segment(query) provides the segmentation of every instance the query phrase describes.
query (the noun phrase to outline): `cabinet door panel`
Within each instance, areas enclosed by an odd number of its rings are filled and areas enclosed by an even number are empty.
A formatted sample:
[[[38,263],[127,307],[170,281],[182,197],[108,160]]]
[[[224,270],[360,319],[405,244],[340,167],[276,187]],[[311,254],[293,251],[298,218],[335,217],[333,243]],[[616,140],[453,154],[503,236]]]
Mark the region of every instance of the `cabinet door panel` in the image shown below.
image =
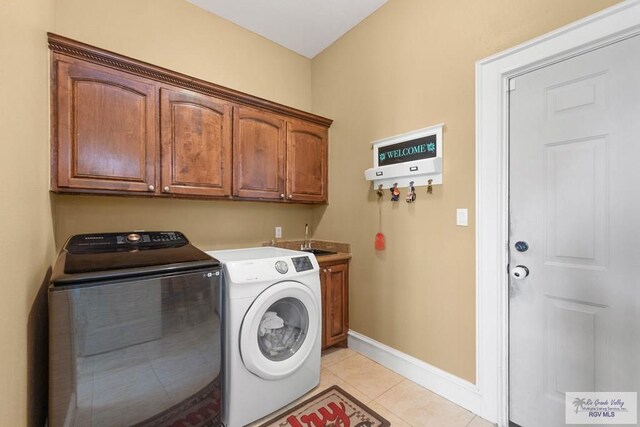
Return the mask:
[[[234,112],[234,139],[233,143],[234,163],[234,195],[242,197],[270,199],[284,199],[284,164],[286,129],[284,120],[272,114],[237,106]]]
[[[185,90],[161,88],[161,97],[162,191],[166,193],[209,196],[227,196],[231,194],[231,104],[212,97]]]
[[[326,319],[325,328],[326,344],[330,346],[338,344],[346,345],[346,341],[348,337],[348,330],[349,326],[348,317],[348,264],[340,264],[338,265],[333,265],[327,268],[326,291]]]
[[[317,202],[325,202],[327,198],[327,170],[328,142],[327,129],[306,123],[293,121],[288,123],[287,146],[287,197],[291,200]]]
[[[156,142],[155,107],[155,86],[153,82],[134,78],[98,65],[57,61],[57,93],[56,106],[58,131],[57,160],[57,186],[70,188],[144,192],[152,191],[155,181]]]

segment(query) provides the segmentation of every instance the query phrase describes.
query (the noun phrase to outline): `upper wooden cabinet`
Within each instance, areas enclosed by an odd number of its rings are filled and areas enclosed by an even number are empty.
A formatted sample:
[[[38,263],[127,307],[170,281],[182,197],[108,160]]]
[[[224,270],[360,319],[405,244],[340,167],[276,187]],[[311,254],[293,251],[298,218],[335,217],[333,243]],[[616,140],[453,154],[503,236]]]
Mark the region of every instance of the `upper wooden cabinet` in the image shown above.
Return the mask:
[[[244,107],[236,107],[234,111],[234,139],[233,144],[234,166],[234,188],[233,195],[242,197],[266,199],[285,199],[285,193],[284,168],[286,132],[286,122],[281,118],[270,113]]]
[[[287,158],[287,179],[286,192],[288,200],[312,202],[327,202],[328,156],[328,142],[327,129],[314,125],[296,121],[292,121],[287,123],[287,148],[286,152]]]
[[[145,192],[154,191],[156,165],[156,89],[153,81],[139,78],[101,66],[65,58],[55,63],[56,81],[54,108],[57,114],[52,123],[56,125],[57,137],[53,138],[53,155],[57,157],[53,184],[59,188],[111,190],[134,192]]]
[[[327,202],[328,129],[331,120],[116,54],[49,33],[52,77],[52,170],[51,190],[58,192],[171,197],[222,198],[308,203]]]
[[[162,193],[205,196],[229,196],[231,192],[231,116],[232,108],[230,103],[212,97],[181,89],[161,88],[160,92],[161,156],[161,189]]]
[[[325,202],[327,198],[327,168],[328,146],[327,129],[319,126],[303,122],[290,120],[268,113],[245,107],[236,107],[234,111],[234,195],[247,198],[270,199],[280,199],[292,202]]]

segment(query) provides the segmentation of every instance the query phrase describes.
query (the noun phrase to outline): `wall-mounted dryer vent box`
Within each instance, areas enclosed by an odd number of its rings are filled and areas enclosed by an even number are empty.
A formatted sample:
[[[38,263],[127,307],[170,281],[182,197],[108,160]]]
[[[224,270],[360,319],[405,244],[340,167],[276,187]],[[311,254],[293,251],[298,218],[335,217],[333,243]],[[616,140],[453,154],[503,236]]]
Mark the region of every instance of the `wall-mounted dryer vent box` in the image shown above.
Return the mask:
[[[370,181],[374,181],[374,187],[382,184],[385,189],[392,187],[396,182],[401,187],[408,187],[410,182],[414,181],[414,186],[423,186],[428,185],[430,180],[433,185],[442,184],[442,132],[444,123],[372,142],[373,146],[373,168],[365,170],[365,178]]]

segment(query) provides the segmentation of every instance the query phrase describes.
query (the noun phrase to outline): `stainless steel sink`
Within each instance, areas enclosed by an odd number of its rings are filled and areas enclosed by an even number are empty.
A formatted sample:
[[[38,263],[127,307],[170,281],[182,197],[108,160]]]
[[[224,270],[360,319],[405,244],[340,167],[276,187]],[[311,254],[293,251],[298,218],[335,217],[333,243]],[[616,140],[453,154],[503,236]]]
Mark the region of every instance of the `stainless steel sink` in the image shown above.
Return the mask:
[[[318,249],[312,248],[305,248],[307,249],[302,249],[302,251],[311,253],[315,255],[331,255],[336,254],[336,252]]]

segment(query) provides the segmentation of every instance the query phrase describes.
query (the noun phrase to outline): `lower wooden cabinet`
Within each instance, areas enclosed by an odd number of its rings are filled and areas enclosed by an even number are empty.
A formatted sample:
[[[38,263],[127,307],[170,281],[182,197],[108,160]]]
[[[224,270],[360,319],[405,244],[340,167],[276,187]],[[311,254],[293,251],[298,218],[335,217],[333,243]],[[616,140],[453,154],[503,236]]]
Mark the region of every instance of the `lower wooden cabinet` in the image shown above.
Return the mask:
[[[323,314],[322,323],[323,328],[322,337],[322,347],[323,349],[333,346],[347,347],[347,343],[349,326],[349,267],[348,260],[339,260],[341,261],[320,262],[320,274],[322,293]]]

